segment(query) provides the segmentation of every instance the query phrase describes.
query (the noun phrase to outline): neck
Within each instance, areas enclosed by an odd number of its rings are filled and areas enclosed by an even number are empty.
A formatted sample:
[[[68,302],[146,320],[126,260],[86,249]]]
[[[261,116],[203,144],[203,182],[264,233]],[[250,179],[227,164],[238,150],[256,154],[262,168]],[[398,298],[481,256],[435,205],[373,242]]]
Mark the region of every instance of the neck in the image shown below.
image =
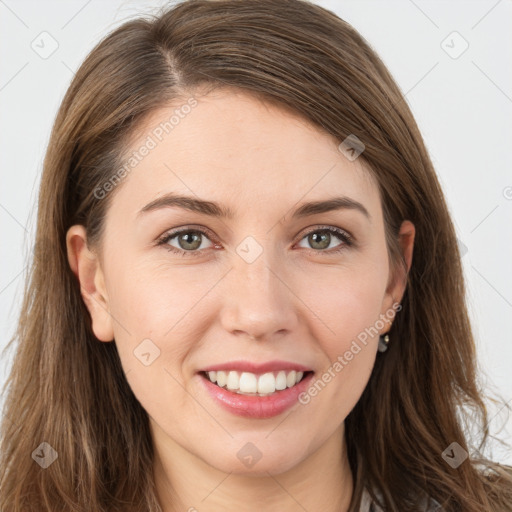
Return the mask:
[[[347,456],[343,423],[318,449],[288,471],[278,473],[266,472],[262,475],[253,475],[221,472],[172,441],[155,449],[154,475],[158,498],[163,512],[217,512],[221,510],[228,512],[243,510],[247,512],[259,512],[263,509],[285,512],[295,512],[299,510],[321,510],[325,512],[347,512],[353,491],[353,480]]]

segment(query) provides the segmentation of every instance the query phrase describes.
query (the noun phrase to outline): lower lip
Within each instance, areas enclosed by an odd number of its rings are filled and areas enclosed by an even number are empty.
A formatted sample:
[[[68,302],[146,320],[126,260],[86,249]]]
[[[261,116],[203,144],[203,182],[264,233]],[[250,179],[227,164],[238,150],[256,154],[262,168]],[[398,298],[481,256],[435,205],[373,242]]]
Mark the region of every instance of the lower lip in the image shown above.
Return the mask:
[[[314,374],[310,373],[294,386],[281,391],[277,391],[271,395],[265,396],[245,395],[230,391],[213,383],[205,376],[200,373],[199,376],[212,398],[222,407],[229,412],[236,415],[251,418],[270,418],[278,415],[289,409],[298,402],[298,396],[308,388]]]

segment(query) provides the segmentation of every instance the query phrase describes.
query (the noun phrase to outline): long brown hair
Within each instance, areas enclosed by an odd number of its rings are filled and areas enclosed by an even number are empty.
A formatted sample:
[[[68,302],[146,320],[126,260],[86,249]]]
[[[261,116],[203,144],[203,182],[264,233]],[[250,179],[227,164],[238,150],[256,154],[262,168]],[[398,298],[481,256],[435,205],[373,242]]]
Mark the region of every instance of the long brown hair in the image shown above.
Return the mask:
[[[455,231],[438,180],[416,124],[401,91],[377,55],[351,26],[326,9],[302,0],[190,0],[176,5],[153,18],[142,18],[124,23],[96,45],[76,74],[57,114],[45,160],[39,196],[36,241],[17,330],[8,347],[17,342],[15,358],[8,380],[0,444],[0,508],[3,512],[159,510],[152,473],[153,454],[147,414],[130,389],[114,343],[100,343],[94,336],[78,282],[67,261],[65,236],[70,225],[84,224],[91,247],[100,247],[105,215],[116,190],[104,198],[94,193],[119,171],[122,156],[135,129],[154,109],[188,96],[199,87],[235,87],[298,113],[341,141],[354,134],[366,145],[362,156],[379,183],[389,254],[394,265],[404,265],[396,237],[402,220],[409,219],[416,227],[414,254],[401,309],[391,327],[389,351],[378,355],[374,370],[359,402],[346,419],[346,437],[350,464],[356,483],[350,510],[358,510],[363,485],[381,495],[386,510],[403,512],[419,510],[411,496],[424,492],[450,512],[512,511],[512,474],[509,468],[487,460],[481,454],[488,438],[487,411],[477,381],[474,341],[465,302],[465,286]],[[455,441],[472,456],[454,469],[441,454]],[[45,441],[57,452],[57,461],[44,469],[32,459],[34,450],[50,453]],[[465,424],[476,426],[482,436],[471,443]]]

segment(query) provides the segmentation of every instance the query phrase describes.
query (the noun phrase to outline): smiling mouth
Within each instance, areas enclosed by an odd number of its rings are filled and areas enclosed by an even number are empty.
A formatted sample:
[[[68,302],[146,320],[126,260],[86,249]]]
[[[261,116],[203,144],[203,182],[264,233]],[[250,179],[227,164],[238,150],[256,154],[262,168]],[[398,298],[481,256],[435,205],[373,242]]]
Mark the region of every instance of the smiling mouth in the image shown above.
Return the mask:
[[[237,394],[253,396],[269,396],[295,386],[314,371],[298,372],[294,370],[288,371],[281,370],[281,371],[268,372],[261,374],[257,374],[249,372],[241,372],[234,370],[226,371],[203,371],[199,372],[201,376],[219,387]]]

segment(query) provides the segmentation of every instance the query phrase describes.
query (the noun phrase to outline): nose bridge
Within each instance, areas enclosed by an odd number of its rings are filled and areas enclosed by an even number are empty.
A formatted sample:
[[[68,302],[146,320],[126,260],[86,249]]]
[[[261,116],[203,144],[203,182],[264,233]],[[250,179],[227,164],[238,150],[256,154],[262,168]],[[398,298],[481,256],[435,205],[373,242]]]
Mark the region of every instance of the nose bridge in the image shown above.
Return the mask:
[[[236,294],[240,298],[240,294],[248,296],[255,305],[259,301],[267,303],[278,299],[282,299],[282,290],[278,290],[283,285],[276,276],[279,272],[280,265],[275,251],[271,244],[271,240],[268,236],[264,242],[263,240],[257,241],[254,237],[249,236],[240,243],[236,249],[236,256],[233,261],[234,269],[234,273],[233,277]]]
[[[228,295],[224,305],[222,318],[226,329],[230,331],[243,331],[252,337],[258,338],[270,336],[278,331],[292,329],[295,319],[295,314],[293,308],[293,295],[283,281],[283,266],[280,262],[278,255],[271,245],[271,237],[267,237],[260,242],[250,235],[237,246],[233,255],[233,267],[229,275]]]

